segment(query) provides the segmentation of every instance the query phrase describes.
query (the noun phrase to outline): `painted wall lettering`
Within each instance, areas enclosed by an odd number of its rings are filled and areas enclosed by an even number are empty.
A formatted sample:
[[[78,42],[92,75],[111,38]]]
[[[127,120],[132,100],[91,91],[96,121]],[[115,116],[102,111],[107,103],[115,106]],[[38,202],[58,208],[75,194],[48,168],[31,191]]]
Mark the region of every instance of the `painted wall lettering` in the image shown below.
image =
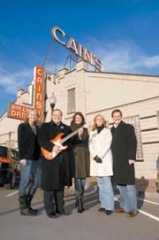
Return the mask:
[[[9,106],[7,113],[7,117],[20,120],[25,120],[26,118],[26,114],[28,110],[33,109],[33,108],[26,107],[18,104],[10,103]]]

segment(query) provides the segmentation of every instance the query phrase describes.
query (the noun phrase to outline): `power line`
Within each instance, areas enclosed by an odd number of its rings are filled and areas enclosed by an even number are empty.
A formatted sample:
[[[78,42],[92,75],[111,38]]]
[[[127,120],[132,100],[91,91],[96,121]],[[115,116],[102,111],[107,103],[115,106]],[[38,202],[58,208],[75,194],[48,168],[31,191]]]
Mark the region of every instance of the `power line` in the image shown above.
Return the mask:
[[[51,38],[51,39],[47,52],[43,62],[43,66],[42,64],[43,68],[45,64],[51,50],[53,43],[54,40]]]

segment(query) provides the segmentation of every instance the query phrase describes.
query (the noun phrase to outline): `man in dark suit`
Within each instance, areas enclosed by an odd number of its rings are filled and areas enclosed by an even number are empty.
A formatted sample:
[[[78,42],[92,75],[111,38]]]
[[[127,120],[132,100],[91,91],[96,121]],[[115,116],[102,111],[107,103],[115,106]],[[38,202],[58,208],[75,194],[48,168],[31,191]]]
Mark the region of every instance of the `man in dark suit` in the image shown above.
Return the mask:
[[[135,172],[134,165],[136,160],[137,142],[135,133],[134,128],[133,126],[122,121],[122,113],[119,109],[115,109],[112,113],[112,117],[114,122],[113,126],[111,130],[113,136],[112,145],[111,150],[112,148],[113,160],[113,169],[114,173],[113,177],[113,181],[117,186],[119,190],[120,194],[120,207],[115,210],[119,213],[126,212],[129,217],[133,217],[137,215],[137,202],[135,182]]]
[[[73,173],[71,171],[70,154],[69,145],[73,142],[77,142],[81,141],[80,138],[83,132],[83,129],[79,129],[78,136],[75,136],[75,138],[69,138],[63,145],[69,146],[63,151],[57,139],[62,132],[63,136],[61,137],[66,137],[72,132],[71,128],[62,122],[62,111],[59,109],[54,109],[52,113],[52,119],[50,122],[42,124],[39,134],[38,141],[41,147],[47,151],[42,151],[43,154],[42,159],[41,167],[42,171],[41,186],[44,191],[44,204],[46,213],[48,217],[53,218],[57,217],[56,213],[59,214],[65,214],[64,207],[64,186],[71,186],[72,182]]]

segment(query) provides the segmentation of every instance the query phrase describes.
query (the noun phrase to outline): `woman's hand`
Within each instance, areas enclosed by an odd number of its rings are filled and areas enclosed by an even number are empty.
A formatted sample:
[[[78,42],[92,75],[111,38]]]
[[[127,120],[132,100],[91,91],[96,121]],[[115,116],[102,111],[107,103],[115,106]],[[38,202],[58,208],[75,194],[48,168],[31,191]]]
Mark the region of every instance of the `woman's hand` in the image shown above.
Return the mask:
[[[78,131],[78,137],[81,138],[82,138],[83,130],[83,128],[80,128]]]

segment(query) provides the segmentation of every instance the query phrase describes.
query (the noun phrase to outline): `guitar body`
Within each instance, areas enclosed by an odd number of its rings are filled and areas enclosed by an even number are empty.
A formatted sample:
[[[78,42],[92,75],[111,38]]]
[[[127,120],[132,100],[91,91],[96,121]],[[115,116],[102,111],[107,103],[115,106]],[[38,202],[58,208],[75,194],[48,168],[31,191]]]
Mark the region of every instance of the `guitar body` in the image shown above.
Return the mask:
[[[53,144],[59,146],[60,148],[60,152],[68,148],[66,147],[68,146],[63,146],[61,143],[62,135],[63,137],[64,133],[59,133],[56,137],[50,140]],[[52,160],[60,153],[56,154],[54,151],[50,152],[48,151],[42,147],[41,148],[41,152],[44,157],[48,160]]]
[[[78,130],[82,127],[78,127],[80,128],[78,129],[73,132],[69,134],[63,138],[61,137],[65,134],[63,133],[59,133],[55,138],[50,140],[53,144],[58,146],[60,147],[60,151],[57,155],[54,151],[50,152],[45,149],[42,146],[41,148],[41,152],[44,157],[48,160],[52,160],[62,151],[68,148],[66,147],[68,146],[63,146],[62,144],[72,137],[78,133]],[[84,126],[83,124],[82,128]],[[88,126],[90,125],[89,123]]]

